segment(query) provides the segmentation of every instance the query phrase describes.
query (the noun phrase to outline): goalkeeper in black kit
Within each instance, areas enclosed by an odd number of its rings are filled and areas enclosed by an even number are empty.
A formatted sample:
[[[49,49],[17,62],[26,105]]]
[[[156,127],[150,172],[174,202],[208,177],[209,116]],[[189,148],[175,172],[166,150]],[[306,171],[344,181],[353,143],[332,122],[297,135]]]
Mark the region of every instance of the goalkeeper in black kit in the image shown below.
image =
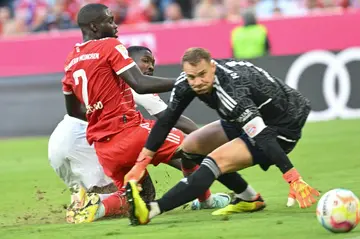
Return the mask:
[[[248,186],[246,182],[236,171],[258,164],[265,172],[272,165],[276,165],[282,173],[284,179],[290,186],[289,196],[295,198],[301,208],[306,208],[315,203],[319,192],[306,183],[286,155],[292,151],[301,137],[302,129],[310,112],[310,102],[304,96],[264,70],[246,61],[236,61],[232,59],[220,60],[213,60],[209,52],[202,48],[190,48],[185,53],[182,59],[183,70],[176,82],[170,97],[170,102],[165,114],[157,122],[150,134],[146,144],[139,156],[137,163],[125,177],[127,198],[130,206],[130,220],[133,225],[145,224],[149,222],[151,218],[189,202],[208,189],[216,179],[235,192],[233,202],[226,207],[213,212],[213,215],[225,215],[238,212],[260,210],[265,207],[263,200],[257,196],[250,199],[242,199],[242,193]],[[184,160],[193,160],[200,164],[200,168],[191,175],[183,179],[158,200],[145,204],[139,195],[137,183],[153,156],[163,143],[169,132],[185,109],[196,96],[211,108],[216,110],[221,119],[203,127],[189,135],[185,140],[182,146]]]

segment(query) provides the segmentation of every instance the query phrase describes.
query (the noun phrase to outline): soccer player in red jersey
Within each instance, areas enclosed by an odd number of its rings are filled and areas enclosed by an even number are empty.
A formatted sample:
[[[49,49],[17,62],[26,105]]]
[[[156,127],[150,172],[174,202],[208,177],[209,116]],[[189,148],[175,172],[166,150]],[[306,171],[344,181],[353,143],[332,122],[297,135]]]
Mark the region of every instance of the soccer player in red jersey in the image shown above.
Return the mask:
[[[140,94],[165,92],[171,90],[174,85],[175,80],[144,75],[129,55],[126,49],[116,37],[117,29],[112,13],[106,6],[101,4],[88,4],[79,11],[78,18],[78,24],[81,29],[83,37],[83,43],[75,45],[65,61],[65,76],[63,80],[63,90],[65,97],[67,111],[70,116],[88,120],[87,139],[90,145],[94,144],[97,155],[106,175],[112,178],[119,191],[101,202],[96,194],[85,195],[81,208],[69,212],[67,216],[74,216],[74,223],[89,222],[105,216],[124,214],[127,208],[126,198],[123,194],[124,176],[135,164],[137,157],[140,152],[155,121],[144,119],[140,112],[136,111],[131,88]],[[184,138],[184,134],[179,130],[173,129],[151,163],[156,166],[160,163],[168,163],[175,155]],[[227,196],[213,195],[206,191],[205,200],[210,200],[208,204],[210,208],[226,206],[230,200]],[[81,109],[82,103],[86,105],[86,118]],[[192,167],[193,172],[197,167]]]

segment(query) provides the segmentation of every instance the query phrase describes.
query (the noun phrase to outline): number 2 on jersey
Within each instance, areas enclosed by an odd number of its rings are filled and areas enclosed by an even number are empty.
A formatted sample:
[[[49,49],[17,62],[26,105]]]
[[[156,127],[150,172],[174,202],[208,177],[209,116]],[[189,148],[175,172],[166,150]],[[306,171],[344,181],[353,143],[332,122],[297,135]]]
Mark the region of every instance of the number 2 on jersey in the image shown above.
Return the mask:
[[[88,80],[86,74],[86,73],[83,69],[79,69],[73,73],[73,77],[75,82],[75,85],[79,85],[80,83],[80,78],[82,81],[82,97],[84,102],[86,106],[89,105],[88,98],[88,88],[87,90]]]

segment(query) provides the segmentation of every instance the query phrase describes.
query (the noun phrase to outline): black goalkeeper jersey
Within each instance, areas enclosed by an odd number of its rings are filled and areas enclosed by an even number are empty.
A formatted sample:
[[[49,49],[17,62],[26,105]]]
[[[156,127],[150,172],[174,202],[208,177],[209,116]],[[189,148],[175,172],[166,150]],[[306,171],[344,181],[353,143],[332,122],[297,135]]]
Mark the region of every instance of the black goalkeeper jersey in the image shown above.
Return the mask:
[[[197,97],[211,108],[216,110],[220,117],[227,121],[236,122],[241,128],[249,121],[258,116],[264,120],[265,124],[277,130],[280,135],[290,139],[297,140],[301,137],[301,129],[305,122],[310,110],[310,101],[302,95],[297,90],[293,89],[277,78],[271,75],[264,70],[248,62],[242,61],[236,61],[232,59],[216,60],[217,67],[213,90],[210,94],[198,95],[193,91],[188,83],[184,71],[179,77],[171,94],[169,108],[172,112],[173,117],[179,117],[192,100]]]
[[[266,154],[271,154],[272,149],[265,145],[267,140],[279,138],[292,142],[296,142],[301,136],[301,130],[304,125],[310,110],[310,101],[299,92],[293,89],[271,74],[249,62],[243,61],[237,61],[233,59],[227,59],[223,60],[215,60],[216,66],[215,79],[211,93],[201,95],[197,95],[191,88],[187,81],[185,72],[182,72],[178,78],[171,94],[169,104],[164,117],[160,118],[154,127],[145,147],[155,152],[161,146],[168,133],[175,124],[182,113],[195,97],[197,97],[211,108],[216,110],[221,119],[234,123],[239,128],[249,135]]]

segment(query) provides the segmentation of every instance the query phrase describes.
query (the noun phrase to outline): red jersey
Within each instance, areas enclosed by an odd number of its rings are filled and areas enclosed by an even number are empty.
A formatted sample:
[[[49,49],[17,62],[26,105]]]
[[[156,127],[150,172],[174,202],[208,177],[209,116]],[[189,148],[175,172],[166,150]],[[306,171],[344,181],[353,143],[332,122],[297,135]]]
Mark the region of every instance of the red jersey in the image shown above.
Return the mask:
[[[73,50],[68,56],[65,63],[65,76],[62,81],[64,94],[75,94],[80,101],[85,104],[87,111],[86,116],[88,121],[87,136],[87,140],[91,144],[95,141],[99,141],[108,136],[116,134],[126,128],[139,125],[142,120],[142,116],[135,108],[135,104],[131,90],[128,84],[117,76],[135,65],[135,63],[128,55],[127,50],[117,38],[106,38],[99,40],[93,40],[80,44],[76,44]]]

